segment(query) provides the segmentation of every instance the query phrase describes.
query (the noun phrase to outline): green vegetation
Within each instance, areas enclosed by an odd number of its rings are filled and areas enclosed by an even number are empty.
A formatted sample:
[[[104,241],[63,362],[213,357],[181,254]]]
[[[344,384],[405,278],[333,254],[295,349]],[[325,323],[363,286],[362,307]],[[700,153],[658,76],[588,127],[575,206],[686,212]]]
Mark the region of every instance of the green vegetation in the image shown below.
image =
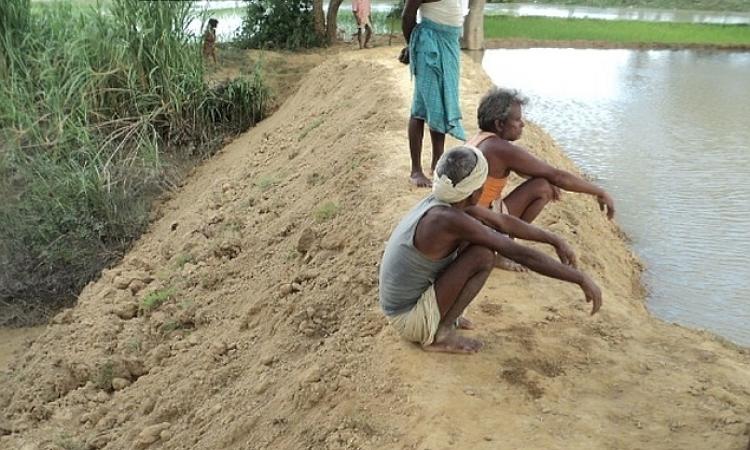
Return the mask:
[[[298,142],[303,140],[309,133],[318,127],[324,122],[324,118],[320,117],[314,121],[307,127],[302,131],[298,137]]]
[[[315,217],[318,222],[324,222],[329,220],[336,216],[340,210],[340,206],[336,203],[331,201],[327,201],[319,206],[314,213]]]
[[[541,4],[570,5],[601,7],[635,7],[665,9],[684,9],[705,10],[728,11],[748,11],[749,6],[747,0],[535,0],[534,3]],[[531,3],[527,0],[488,0],[488,3]]]
[[[0,199],[0,301],[11,304],[28,300],[60,299],[74,295],[105,266],[117,258],[146,226],[150,201],[163,189],[173,185],[181,167],[189,166],[210,154],[228,134],[238,133],[264,117],[269,94],[257,70],[253,77],[237,79],[215,88],[207,84],[198,41],[186,31],[193,2],[167,1],[109,0],[107,13],[95,8],[74,9],[67,1],[32,10],[30,0],[4,0],[0,2]]]
[[[485,16],[485,34],[487,39],[500,38],[515,38],[535,40],[577,40],[600,41],[623,44],[657,44],[680,45],[692,44],[726,46],[750,46],[750,27],[742,26],[672,23],[637,22],[631,21],[611,21],[584,19],[565,19],[525,17]]]
[[[192,263],[196,260],[195,259],[193,255],[189,253],[183,253],[178,255],[175,259],[175,266],[180,269],[181,269],[188,263]]]
[[[261,177],[254,183],[256,187],[258,187],[261,191],[265,191],[278,184],[278,180],[276,176],[272,174],[266,175]]]
[[[108,361],[100,365],[99,365],[96,371],[93,375],[92,381],[95,386],[99,389],[106,390],[110,390],[112,386],[112,380],[114,376],[114,369],[112,361]]]
[[[169,299],[175,294],[176,290],[173,288],[168,288],[166,289],[159,290],[150,293],[143,298],[141,302],[140,309],[143,313],[148,313],[156,309]]]
[[[284,49],[292,50],[302,48],[318,47],[324,44],[324,40],[315,31],[312,9],[313,4],[312,0],[245,0],[247,4],[247,10],[238,41],[240,45],[249,48]]]

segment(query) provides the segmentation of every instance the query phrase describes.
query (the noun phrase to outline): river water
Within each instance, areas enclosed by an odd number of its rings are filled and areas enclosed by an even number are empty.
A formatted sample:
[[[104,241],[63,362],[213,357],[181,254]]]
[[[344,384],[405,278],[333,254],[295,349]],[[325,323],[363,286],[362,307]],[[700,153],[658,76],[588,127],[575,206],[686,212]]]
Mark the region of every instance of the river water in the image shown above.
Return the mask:
[[[482,65],[497,85],[521,89],[531,100],[525,115],[545,128],[583,170],[595,176],[617,199],[618,221],[633,240],[635,249],[647,265],[644,280],[649,291],[648,308],[663,320],[711,330],[743,345],[750,345],[750,155],[750,53],[734,52],[548,49],[486,50]]]

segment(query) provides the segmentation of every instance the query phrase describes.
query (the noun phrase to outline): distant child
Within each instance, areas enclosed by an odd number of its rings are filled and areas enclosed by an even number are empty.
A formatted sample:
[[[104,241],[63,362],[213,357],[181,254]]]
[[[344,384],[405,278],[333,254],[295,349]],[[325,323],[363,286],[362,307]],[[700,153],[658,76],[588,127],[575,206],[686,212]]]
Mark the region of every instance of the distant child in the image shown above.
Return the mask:
[[[208,22],[208,26],[204,35],[203,40],[203,54],[204,58],[212,57],[214,64],[217,64],[216,56],[215,52],[216,34],[216,28],[218,24],[218,19],[211,18]]]

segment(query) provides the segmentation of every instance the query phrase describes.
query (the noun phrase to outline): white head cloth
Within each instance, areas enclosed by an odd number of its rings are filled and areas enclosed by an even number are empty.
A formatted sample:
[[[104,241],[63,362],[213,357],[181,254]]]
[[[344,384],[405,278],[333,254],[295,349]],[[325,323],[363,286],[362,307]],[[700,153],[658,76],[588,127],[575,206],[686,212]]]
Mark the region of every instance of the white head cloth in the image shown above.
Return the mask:
[[[476,166],[468,176],[456,184],[445,175],[438,176],[436,170],[433,180],[432,191],[434,196],[439,200],[449,203],[457,203],[469,197],[475,191],[483,186],[486,180],[488,172],[488,164],[482,152],[475,147],[470,145],[464,145],[461,147],[470,149],[475,153],[477,160]]]

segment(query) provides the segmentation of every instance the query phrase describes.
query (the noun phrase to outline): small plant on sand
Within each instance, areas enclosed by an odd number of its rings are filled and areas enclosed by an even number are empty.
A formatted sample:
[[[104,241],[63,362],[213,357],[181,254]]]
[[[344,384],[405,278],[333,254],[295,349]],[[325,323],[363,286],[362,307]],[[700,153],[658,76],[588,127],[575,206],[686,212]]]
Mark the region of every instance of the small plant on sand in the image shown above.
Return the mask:
[[[257,186],[261,191],[265,191],[274,186],[279,182],[273,175],[267,175],[262,177],[255,182],[255,186]]]
[[[113,365],[111,361],[108,361],[103,364],[99,366],[93,376],[92,381],[95,386],[99,389],[106,390],[110,390],[112,386],[111,382],[114,376],[113,373]]]
[[[304,129],[300,135],[298,137],[298,142],[303,140],[309,133],[317,128],[324,122],[324,118],[321,117],[312,122],[308,127]]]
[[[140,340],[136,338],[133,338],[127,341],[127,347],[131,352],[135,353],[139,353],[142,349],[142,345]]]
[[[178,330],[182,328],[182,324],[179,321],[175,320],[168,320],[163,326],[161,330],[164,335],[168,335],[172,332]]]
[[[340,206],[336,203],[331,201],[327,201],[319,206],[314,213],[315,217],[318,222],[324,222],[329,220],[336,216],[340,210]]]
[[[145,296],[141,302],[140,309],[142,313],[148,313],[158,308],[162,304],[173,296],[175,292],[175,288],[169,288],[152,292]]]
[[[325,177],[317,172],[313,172],[307,176],[307,182],[308,186],[316,186],[321,184],[325,181]]]
[[[55,441],[55,444],[59,447],[65,450],[85,450],[88,448],[83,442],[76,440],[72,437],[66,433],[62,433]]]
[[[181,254],[176,257],[175,262],[176,267],[181,269],[184,265],[188,263],[192,263],[194,261],[194,257],[190,254],[188,253],[184,253],[186,254]]]

